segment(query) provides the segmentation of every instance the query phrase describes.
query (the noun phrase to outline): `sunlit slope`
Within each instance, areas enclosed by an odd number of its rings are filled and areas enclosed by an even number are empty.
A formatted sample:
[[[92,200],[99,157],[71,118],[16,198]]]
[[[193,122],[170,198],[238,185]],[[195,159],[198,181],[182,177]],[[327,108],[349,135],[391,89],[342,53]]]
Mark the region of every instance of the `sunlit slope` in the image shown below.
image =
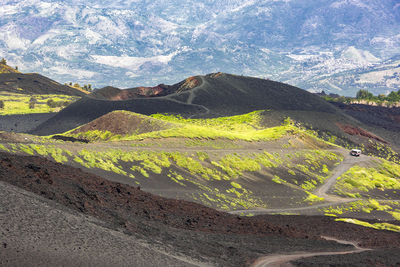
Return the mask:
[[[300,130],[293,126],[289,118],[282,125],[274,127],[262,126],[263,118],[268,115],[268,111],[255,111],[247,114],[209,119],[185,119],[179,116],[156,114],[149,116],[139,114],[126,111],[114,111],[78,128],[66,133],[63,135],[91,141],[112,141],[153,139],[172,138],[225,139],[236,140],[253,141],[272,140],[281,138],[289,132],[294,133]]]

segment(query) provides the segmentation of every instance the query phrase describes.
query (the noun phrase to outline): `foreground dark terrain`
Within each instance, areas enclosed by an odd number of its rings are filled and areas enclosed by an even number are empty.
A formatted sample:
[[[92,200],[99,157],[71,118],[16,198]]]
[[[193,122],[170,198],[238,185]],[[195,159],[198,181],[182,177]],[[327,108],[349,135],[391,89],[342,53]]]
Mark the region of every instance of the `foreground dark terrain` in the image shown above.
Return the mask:
[[[1,227],[1,246],[0,253],[1,265],[8,266],[24,265],[34,262],[40,265],[58,265],[71,266],[92,264],[107,265],[120,265],[136,263],[140,266],[158,266],[162,264],[178,266],[205,265],[234,266],[250,265],[258,258],[268,254],[291,254],[295,252],[320,251],[346,251],[354,247],[322,239],[321,236],[357,242],[360,246],[373,249],[373,250],[352,255],[331,256],[326,258],[303,260],[307,267],[308,262],[320,264],[346,262],[346,265],[373,266],[395,266],[400,263],[399,256],[400,234],[393,232],[376,230],[339,222],[327,217],[283,216],[270,216],[240,217],[217,211],[194,203],[162,198],[144,192],[137,188],[113,182],[42,158],[13,155],[1,152],[0,157]]]

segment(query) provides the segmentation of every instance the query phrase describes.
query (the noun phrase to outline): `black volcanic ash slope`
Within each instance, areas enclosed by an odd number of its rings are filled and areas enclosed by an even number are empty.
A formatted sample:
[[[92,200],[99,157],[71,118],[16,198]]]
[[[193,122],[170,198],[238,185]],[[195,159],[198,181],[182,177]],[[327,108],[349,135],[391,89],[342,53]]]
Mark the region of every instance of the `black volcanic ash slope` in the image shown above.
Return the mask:
[[[36,73],[29,74],[15,73],[0,73],[0,91],[4,91],[22,94],[58,94],[76,96],[83,96],[87,94],[74,88],[60,84],[46,77]]]
[[[217,116],[235,115],[263,109],[282,110],[317,111],[323,112],[334,113],[338,110],[323,100],[306,91],[299,88],[278,82],[257,78],[233,75],[219,73],[203,76],[199,76],[200,81],[200,85],[193,89],[182,92],[179,97],[181,98],[184,96],[189,98],[190,94],[194,94],[192,103],[195,104],[203,105],[210,109],[212,115]]]
[[[218,73],[204,76],[191,77],[175,85],[169,86],[162,85],[144,89],[155,91],[159,94],[148,97],[139,97],[123,100],[113,101],[104,99],[108,93],[103,89],[100,95],[95,93],[85,97],[71,105],[33,131],[34,134],[46,135],[64,132],[89,122],[109,112],[116,110],[126,110],[147,115],[157,113],[168,113],[179,114],[186,117],[191,116],[196,118],[225,116],[241,114],[257,110],[269,109],[274,110],[304,111],[321,112],[335,114],[340,111],[319,97],[295,87],[277,82],[255,78]],[[109,95],[115,98],[119,91],[109,86]],[[166,90],[160,92],[156,90]]]

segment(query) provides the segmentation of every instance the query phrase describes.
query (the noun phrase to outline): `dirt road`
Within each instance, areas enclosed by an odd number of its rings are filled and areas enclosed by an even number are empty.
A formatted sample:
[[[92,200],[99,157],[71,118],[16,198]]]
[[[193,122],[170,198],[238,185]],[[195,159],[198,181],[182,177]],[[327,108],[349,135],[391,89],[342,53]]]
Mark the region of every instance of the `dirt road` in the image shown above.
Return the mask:
[[[371,157],[364,155],[359,156],[361,157],[356,157],[352,156],[349,154],[345,154],[343,162],[340,165],[335,168],[330,178],[320,187],[316,189],[313,193],[318,196],[321,197],[325,198],[325,200],[330,201],[337,202],[344,201],[348,200],[348,199],[330,195],[326,193],[329,191],[329,190],[335,183],[338,177],[339,177],[353,166],[356,164],[363,162],[370,161]]]
[[[188,118],[192,118],[192,117],[201,115],[204,116],[210,113],[210,109],[203,105],[195,104],[193,104],[193,100],[195,99],[196,95],[196,91],[201,90],[207,82],[204,78],[200,76],[199,79],[201,80],[200,85],[188,91],[183,92],[189,94],[187,100],[185,101],[181,101],[174,98],[177,94],[176,93],[163,97],[166,99],[175,102],[190,105],[202,108],[204,111],[203,113],[195,114],[192,115]]]
[[[355,248],[351,250],[342,251],[338,251],[316,252],[299,252],[291,254],[282,254],[266,256],[258,259],[251,267],[264,267],[271,266],[269,267],[282,266],[294,266],[290,262],[298,259],[312,257],[317,256],[340,255],[358,253],[370,250],[371,249],[362,248],[358,246],[355,242],[340,240],[334,238],[328,237],[321,237],[327,240],[335,241],[342,244],[351,245]]]

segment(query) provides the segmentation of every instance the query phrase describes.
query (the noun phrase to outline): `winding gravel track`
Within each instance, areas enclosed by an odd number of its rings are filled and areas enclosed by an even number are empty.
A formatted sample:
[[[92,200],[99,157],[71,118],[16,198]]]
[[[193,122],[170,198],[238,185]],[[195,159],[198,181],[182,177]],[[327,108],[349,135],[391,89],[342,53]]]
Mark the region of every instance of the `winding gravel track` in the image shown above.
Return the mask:
[[[291,254],[282,254],[266,256],[258,259],[251,267],[261,267],[290,266],[294,266],[288,262],[299,259],[317,256],[341,255],[348,254],[359,253],[370,250],[372,249],[360,248],[355,242],[335,239],[335,238],[321,236],[323,238],[330,241],[334,241],[341,244],[351,245],[355,248],[353,250],[339,251],[317,252],[299,252]]]
[[[195,104],[193,104],[193,100],[195,99],[196,95],[196,91],[201,90],[207,82],[202,76],[198,77],[201,81],[200,85],[188,91],[186,91],[189,95],[187,100],[186,101],[186,102],[178,100],[173,97],[177,95],[176,93],[164,97],[164,99],[174,102],[180,103],[181,104],[185,104],[194,106],[199,107],[205,110],[205,112],[203,113],[199,113],[203,116],[206,115],[210,113],[210,109],[203,105]],[[193,114],[193,115],[188,118],[191,118],[195,116],[198,116],[199,114]]]

